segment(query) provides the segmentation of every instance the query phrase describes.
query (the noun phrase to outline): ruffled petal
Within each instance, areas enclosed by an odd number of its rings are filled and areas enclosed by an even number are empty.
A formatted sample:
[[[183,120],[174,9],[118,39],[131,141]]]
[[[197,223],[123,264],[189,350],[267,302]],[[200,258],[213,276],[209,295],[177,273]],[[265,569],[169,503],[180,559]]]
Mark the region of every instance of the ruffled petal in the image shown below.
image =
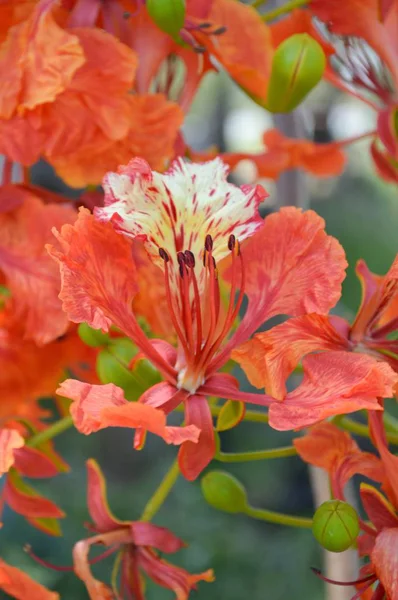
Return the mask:
[[[195,395],[187,398],[185,405],[185,421],[188,426],[196,426],[200,432],[198,442],[195,444],[190,441],[185,442],[180,448],[178,457],[179,465],[181,472],[186,479],[191,480],[195,480],[213,458],[215,453],[215,441],[212,417],[207,399],[203,396]]]
[[[141,428],[160,436],[168,443],[175,444],[180,444],[187,440],[195,443],[199,436],[199,429],[192,424],[185,427],[167,427],[166,422],[166,417],[163,411],[139,402],[129,402],[125,399],[123,390],[113,384],[99,385],[93,385],[70,379],[63,382],[57,390],[57,394],[70,398],[74,401],[70,409],[76,428],[86,435],[107,427],[118,427]]]
[[[99,465],[94,459],[90,459],[86,461],[87,473],[87,505],[90,516],[95,526],[96,531],[103,533],[114,530],[124,525],[128,525],[130,523],[121,521],[114,516],[111,511],[108,504],[106,492],[106,481]]]
[[[300,457],[306,462],[327,471],[331,475],[334,494],[342,498],[346,483],[356,474],[360,474],[380,482],[384,480],[384,470],[380,459],[371,453],[362,452],[356,443],[347,432],[341,430],[331,423],[326,422],[313,426],[307,434],[294,440],[294,444]]]
[[[231,343],[232,347],[244,341],[262,324],[273,316],[280,314],[297,316],[312,312],[326,314],[337,302],[341,293],[341,284],[345,276],[346,261],[344,251],[338,241],[324,232],[325,221],[312,210],[304,212],[294,207],[286,207],[266,218],[262,229],[243,247],[242,252],[246,273],[245,292],[249,300],[248,309],[241,325]]]
[[[23,203],[13,211],[0,213],[0,269],[6,277],[6,284],[11,292],[11,299],[6,308],[8,322],[23,324],[24,337],[40,345],[49,343],[66,332],[68,320],[62,309],[58,296],[60,283],[58,269],[45,251],[45,244],[53,238],[51,231],[51,227],[60,227],[66,223],[73,223],[77,214],[71,206],[47,204],[37,197],[26,191]]]
[[[202,581],[206,581],[210,582],[214,580],[214,575],[212,569],[197,575],[191,574],[179,567],[177,567],[161,559],[153,552],[148,548],[142,549],[138,552],[137,561],[139,565],[155,583],[171,590],[176,594],[176,600],[187,600],[191,590],[196,589],[197,582]]]
[[[169,530],[163,527],[158,526],[148,522],[136,521],[131,524],[131,528],[133,543],[137,546],[149,546],[155,548],[161,552],[168,553],[172,553],[176,552],[185,546],[184,542]]]
[[[25,441],[18,431],[11,429],[6,429],[2,428],[0,431],[0,475],[7,473],[15,461],[15,450],[24,446]]]
[[[377,536],[375,545],[371,554],[371,560],[379,580],[383,586],[388,599],[395,600],[398,598],[398,528],[385,529]]]
[[[25,600],[29,597],[29,600],[57,600],[60,598],[58,593],[50,591],[45,587],[29,577],[29,576],[19,569],[9,565],[0,559],[0,589],[17,600]]]
[[[303,356],[312,352],[323,350],[341,350],[348,349],[349,345],[348,340],[340,335],[332,325],[326,315],[310,314],[290,319],[284,323],[264,332],[259,333],[232,352],[231,358],[240,364],[252,385],[259,388],[264,388],[273,396],[278,399],[282,399],[286,394],[285,382],[298,364]]]
[[[213,2],[209,15],[206,19],[217,27],[225,27],[225,31],[221,35],[211,36],[204,34],[195,34],[196,39],[222,64],[234,81],[244,88],[247,92],[256,97],[265,100],[271,68],[273,53],[272,41],[269,29],[256,10],[249,6],[230,0],[218,0]]]
[[[375,360],[370,356],[352,353],[332,351],[315,355],[309,355],[303,359],[304,377],[302,383],[282,401],[274,402],[269,408],[269,424],[277,430],[288,430],[306,427],[314,424],[328,417],[340,414],[346,414],[365,408],[369,410],[383,410],[378,401],[378,397],[390,397],[397,377],[393,370],[386,364]]]

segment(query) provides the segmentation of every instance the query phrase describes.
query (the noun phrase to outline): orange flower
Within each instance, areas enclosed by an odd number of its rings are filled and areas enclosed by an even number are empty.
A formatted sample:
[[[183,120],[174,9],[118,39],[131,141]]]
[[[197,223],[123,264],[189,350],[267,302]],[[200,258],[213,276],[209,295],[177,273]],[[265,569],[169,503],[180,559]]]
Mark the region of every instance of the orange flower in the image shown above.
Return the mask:
[[[57,592],[52,592],[32,579],[21,570],[6,563],[0,559],[0,587],[4,592],[17,600],[40,600],[59,600],[59,596]]]
[[[294,318],[265,332],[260,333],[233,352],[233,357],[244,369],[251,383],[257,387],[264,387],[272,394],[279,398],[283,398],[286,392],[285,382],[303,356],[312,352],[341,350],[347,358],[352,351],[366,353],[388,364],[398,373],[398,363],[396,357],[398,350],[398,343],[387,336],[397,328],[398,318],[398,257],[384,277],[377,276],[370,272],[364,261],[359,261],[356,271],[362,286],[362,302],[356,317],[352,325],[338,317],[330,317],[320,314],[309,314]]]
[[[270,422],[274,428],[287,429],[307,426],[329,416],[365,408],[381,410],[377,397],[390,394],[395,375],[388,366],[368,357],[337,352],[329,356],[309,356],[305,365],[307,375],[302,384],[281,403],[272,397],[240,391],[236,378],[218,371],[229,360],[233,349],[247,339],[263,323],[277,314],[301,315],[311,311],[327,312],[338,299],[346,264],[343,251],[337,241],[325,234],[323,220],[311,211],[304,213],[294,208],[286,208],[262,222],[257,207],[266,194],[261,188],[246,186],[238,188],[227,182],[225,165],[218,159],[201,165],[176,161],[166,174],[153,173],[143,160],[135,159],[116,173],[109,173],[104,182],[106,197],[105,207],[96,209],[97,220],[83,209],[75,226],[65,225],[57,235],[58,245],[48,249],[60,265],[62,281],[61,297],[64,309],[73,322],[84,322],[107,331],[112,323],[129,336],[164,377],[164,381],[147,390],[138,402],[168,414],[182,403],[185,409],[185,423],[200,430],[199,440],[183,440],[179,453],[180,468],[185,477],[194,480],[214,456],[215,446],[212,418],[206,397],[215,396],[270,406]],[[155,431],[156,415],[140,427],[138,409],[125,402],[120,388],[89,387],[67,380],[60,391],[75,400],[74,419],[79,428],[89,423],[88,432],[110,425],[138,427],[135,446],[142,447],[144,430]],[[147,339],[131,309],[139,289],[139,279],[130,244],[144,243],[150,262],[162,271],[168,312],[178,340],[177,349],[165,341]],[[228,257],[231,265],[223,274],[230,288],[228,304],[222,308],[220,289],[221,275],[216,265]],[[230,333],[245,294],[249,301],[245,316],[236,332]],[[160,436],[165,437],[163,420]],[[314,379],[320,383],[315,390]]]

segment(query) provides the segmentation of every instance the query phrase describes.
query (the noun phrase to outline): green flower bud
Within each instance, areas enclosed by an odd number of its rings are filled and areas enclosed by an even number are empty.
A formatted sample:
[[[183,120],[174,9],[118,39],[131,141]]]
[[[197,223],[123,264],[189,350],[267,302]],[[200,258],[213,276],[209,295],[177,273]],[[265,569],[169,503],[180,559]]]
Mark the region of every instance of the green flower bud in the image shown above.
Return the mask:
[[[133,359],[138,353],[138,348],[127,338],[116,338],[105,348],[98,354],[97,361],[97,373],[101,383],[112,383],[123,389],[125,394],[126,399],[133,401],[138,399],[149,387],[160,381],[160,376],[157,370],[146,360],[138,360],[131,368],[130,364]]]
[[[181,41],[179,34],[184,25],[186,8],[185,4],[185,0],[146,0],[146,7],[149,15],[156,25],[163,31],[172,37],[176,41]]]
[[[78,334],[81,340],[87,345],[91,347],[98,347],[107,345],[110,339],[108,334],[104,333],[100,330],[95,329],[91,327],[86,323],[80,323],[78,330]]]
[[[245,406],[244,402],[228,400],[222,407],[218,416],[217,421],[216,427],[217,431],[225,431],[230,429],[234,427],[239,424],[242,420],[245,414]]]
[[[246,512],[247,506],[247,499],[246,492],[242,484],[234,477],[228,473],[221,471],[211,471],[204,476],[201,480],[201,488],[205,499],[210,505],[219,510],[231,513],[239,513]]]
[[[270,112],[281,113],[290,112],[300,104],[305,97],[318,83],[321,79],[326,66],[326,57],[320,44],[308,34],[301,33],[293,35],[282,42],[277,48],[274,54],[271,73],[265,106]]]
[[[314,536],[321,546],[332,552],[343,552],[352,546],[356,539],[359,533],[359,523],[358,516],[354,508],[349,504],[340,500],[330,500],[323,503],[314,514],[312,531]]]

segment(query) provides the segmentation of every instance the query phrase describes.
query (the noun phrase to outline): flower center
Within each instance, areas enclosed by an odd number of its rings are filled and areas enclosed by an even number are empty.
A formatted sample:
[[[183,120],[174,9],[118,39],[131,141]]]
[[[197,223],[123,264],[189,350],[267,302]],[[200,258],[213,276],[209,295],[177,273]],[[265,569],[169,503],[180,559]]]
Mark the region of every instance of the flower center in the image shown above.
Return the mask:
[[[228,247],[231,257],[231,284],[228,303],[225,307],[221,305],[220,285],[216,262],[213,255],[213,241],[210,235],[206,236],[203,253],[203,262],[198,264],[191,250],[176,253],[177,277],[169,254],[162,247],[158,253],[164,262],[165,283],[167,302],[171,317],[178,339],[179,347],[183,358],[177,381],[178,388],[186,390],[193,394],[205,381],[212,372],[212,362],[227,336],[238,314],[244,295],[244,267],[239,243],[232,233],[228,239]],[[240,294],[235,298],[238,288]]]

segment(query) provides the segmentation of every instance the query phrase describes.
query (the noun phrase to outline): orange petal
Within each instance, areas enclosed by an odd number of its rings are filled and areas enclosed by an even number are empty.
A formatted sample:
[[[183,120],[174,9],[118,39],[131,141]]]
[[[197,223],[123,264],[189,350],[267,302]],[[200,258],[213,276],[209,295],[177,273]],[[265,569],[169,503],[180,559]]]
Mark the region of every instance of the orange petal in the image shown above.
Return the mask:
[[[59,594],[51,591],[32,579],[26,574],[18,568],[9,565],[0,559],[0,587],[4,592],[17,600],[47,600],[59,600]]]
[[[266,218],[263,227],[242,249],[246,275],[245,291],[249,300],[249,306],[235,339],[235,344],[245,340],[262,324],[273,316],[280,314],[297,316],[312,312],[325,314],[335,305],[341,295],[341,284],[345,276],[346,261],[344,251],[336,239],[326,234],[324,220],[311,210],[305,212],[293,207],[286,207]]]
[[[271,24],[270,27],[273,45],[275,48],[281,44],[284,40],[297,33],[307,33],[321,45],[327,57],[335,52],[334,47],[325,40],[318,32],[315,26],[311,13],[307,10],[296,9],[291,12],[282,19]]]
[[[99,184],[107,171],[116,170],[118,165],[128,163],[132,156],[139,156],[148,161],[152,168],[163,171],[174,154],[174,146],[178,132],[183,120],[183,114],[178,105],[167,100],[165,96],[161,94],[142,95],[133,95],[128,98],[129,114],[129,127],[122,138],[114,140],[101,136],[94,138],[88,147],[87,143],[79,149],[74,146],[70,152],[61,152],[50,158],[51,163],[62,178],[73,187],[83,187],[94,184]]]
[[[394,508],[378,490],[372,486],[365,483],[362,483],[360,487],[360,492],[361,500],[368,516],[375,527],[379,530],[391,527],[398,527],[398,517],[395,512]]]
[[[14,451],[19,448],[23,447],[25,442],[23,437],[21,436],[19,432],[13,429],[6,429],[2,428],[0,431],[0,475],[8,472],[8,471],[14,463],[15,459],[14,455]]]
[[[304,375],[302,383],[282,401],[271,404],[269,412],[271,426],[279,430],[288,430],[310,426],[331,416],[350,413],[361,409],[376,410],[382,409],[378,401],[378,397],[390,397],[397,377],[393,370],[385,363],[379,362],[369,356],[347,352],[329,351],[331,352],[305,356],[303,361]]]
[[[398,596],[398,527],[383,530],[378,534],[375,545],[371,554],[371,560],[378,578],[383,586],[388,599],[397,600]]]
[[[131,303],[137,289],[135,278],[135,267],[131,254],[131,247],[128,241],[116,233],[111,225],[97,222],[87,209],[81,208],[75,226],[65,225],[59,233],[55,231],[59,246],[47,246],[48,252],[60,265],[62,283],[60,297],[63,302],[63,309],[74,323],[87,322],[90,326],[107,331],[112,323],[121,328],[126,326],[128,331],[132,322]]]
[[[41,104],[53,102],[57,96],[67,88],[76,72],[85,62],[84,52],[76,36],[63,30],[56,24],[50,11],[41,2],[27,20],[11,28],[2,48],[0,62],[0,118],[7,119],[11,117],[18,111],[30,110]]]
[[[45,243],[53,239],[51,227],[60,227],[66,223],[72,223],[77,216],[73,207],[50,204],[44,204],[40,198],[25,192],[23,204],[11,211],[0,213],[0,268],[6,276],[6,284],[11,292],[10,306],[6,307],[8,323],[23,323],[24,337],[41,345],[52,341],[65,333],[68,326],[68,320],[62,309],[58,296],[60,282],[58,270],[44,248]]]
[[[314,314],[310,314],[290,319],[284,323],[256,335],[233,352],[232,357],[243,369],[252,385],[259,388],[264,387],[268,393],[278,399],[282,399],[286,393],[285,382],[298,364],[303,356],[314,351],[348,349],[349,344],[347,340],[338,333],[331,324],[327,316]]]
[[[195,36],[199,43],[206,47],[216,58],[228,72],[233,79],[248,92],[256,97],[264,99],[267,91],[273,52],[270,30],[253,7],[231,0],[217,0],[213,2],[211,10],[206,20],[212,23],[217,27],[226,27],[225,32],[220,35],[214,36],[203,34],[196,34]]]
[[[16,512],[30,519],[51,518],[57,519],[65,516],[65,513],[53,502],[42,496],[38,493],[30,486],[23,481],[16,472],[11,471],[7,477],[7,481],[3,493],[4,501]]]
[[[158,526],[148,522],[137,521],[130,524],[134,544],[137,546],[150,546],[164,553],[173,553],[186,546],[183,541],[166,528]]]
[[[338,488],[342,493],[346,484],[354,475],[359,473],[376,481],[382,481],[384,477],[384,471],[380,460],[373,454],[361,451],[355,442],[348,433],[341,430],[333,424],[325,422],[312,427],[308,433],[302,437],[294,439],[294,444],[301,458],[306,462],[325,470],[332,476],[332,480],[337,480]]]

